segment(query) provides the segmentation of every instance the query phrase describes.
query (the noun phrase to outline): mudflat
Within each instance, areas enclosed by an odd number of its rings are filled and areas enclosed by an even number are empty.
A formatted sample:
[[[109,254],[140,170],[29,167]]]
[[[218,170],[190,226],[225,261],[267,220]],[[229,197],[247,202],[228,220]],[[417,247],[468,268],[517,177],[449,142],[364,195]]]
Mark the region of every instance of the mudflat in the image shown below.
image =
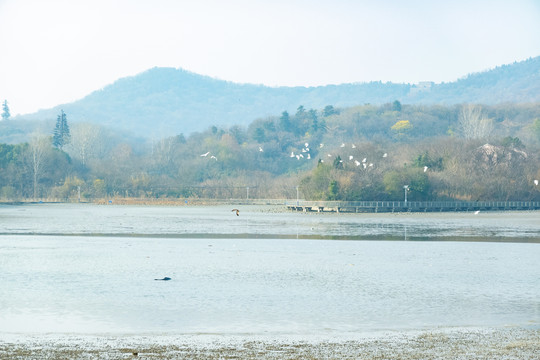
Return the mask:
[[[496,329],[445,329],[429,331],[403,332],[388,332],[371,335],[326,338],[322,336],[310,337],[296,335],[292,336],[208,335],[136,335],[122,336],[32,335],[3,334],[0,340],[0,359],[128,359],[132,358],[151,359],[354,359],[540,359],[540,330],[519,328],[498,328]]]

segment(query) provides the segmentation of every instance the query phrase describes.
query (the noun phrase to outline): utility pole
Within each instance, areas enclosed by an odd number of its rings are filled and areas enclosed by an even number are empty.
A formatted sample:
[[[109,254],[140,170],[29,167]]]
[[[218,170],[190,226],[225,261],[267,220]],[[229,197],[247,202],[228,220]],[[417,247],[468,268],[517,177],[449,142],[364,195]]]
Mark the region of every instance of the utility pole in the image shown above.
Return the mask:
[[[407,194],[409,187],[408,185],[405,185],[403,186],[404,190],[404,203],[406,207],[407,205]]]

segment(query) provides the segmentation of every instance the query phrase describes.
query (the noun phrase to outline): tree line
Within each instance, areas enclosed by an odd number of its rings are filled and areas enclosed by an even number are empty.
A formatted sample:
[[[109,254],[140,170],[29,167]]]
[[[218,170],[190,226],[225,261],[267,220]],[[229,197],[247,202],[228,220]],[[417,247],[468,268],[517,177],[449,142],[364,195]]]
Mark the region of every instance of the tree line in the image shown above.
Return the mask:
[[[0,144],[0,199],[7,201],[26,199],[79,199],[86,201],[116,197],[132,197],[178,199],[200,198],[219,199],[271,198],[280,199],[299,197],[311,200],[403,200],[403,185],[409,185],[408,200],[456,200],[517,201],[540,200],[540,109],[540,104],[483,106],[476,104],[449,106],[402,105],[399,101],[381,105],[364,105],[347,108],[336,108],[330,105],[318,110],[299,106],[294,114],[284,111],[279,115],[254,120],[249,126],[211,127],[204,131],[186,136],[179,134],[164,138],[135,141],[104,127],[89,123],[69,123],[67,114],[61,111],[54,127],[49,133],[34,132],[27,142],[16,144]]]

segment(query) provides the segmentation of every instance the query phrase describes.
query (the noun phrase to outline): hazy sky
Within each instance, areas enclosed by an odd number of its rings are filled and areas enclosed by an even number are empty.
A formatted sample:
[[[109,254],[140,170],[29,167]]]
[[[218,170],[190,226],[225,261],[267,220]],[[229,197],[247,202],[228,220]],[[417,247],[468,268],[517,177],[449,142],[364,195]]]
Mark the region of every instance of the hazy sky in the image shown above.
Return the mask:
[[[201,74],[237,82],[271,85],[304,86],[374,81],[413,83],[426,80],[438,82],[453,81],[468,74],[540,55],[540,0],[402,0],[169,0],[0,0],[0,101],[8,100],[12,114],[26,113],[76,100],[123,77],[136,74],[155,66],[182,68]]]

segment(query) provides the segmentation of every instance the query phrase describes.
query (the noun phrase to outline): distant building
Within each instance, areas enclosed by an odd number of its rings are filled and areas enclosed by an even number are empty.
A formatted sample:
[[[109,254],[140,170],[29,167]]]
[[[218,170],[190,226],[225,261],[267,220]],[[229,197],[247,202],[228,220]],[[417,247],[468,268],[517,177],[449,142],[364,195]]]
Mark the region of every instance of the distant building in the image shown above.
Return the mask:
[[[428,81],[422,81],[417,84],[412,86],[410,90],[409,95],[414,95],[421,92],[430,92],[432,87],[434,84],[434,82]]]

